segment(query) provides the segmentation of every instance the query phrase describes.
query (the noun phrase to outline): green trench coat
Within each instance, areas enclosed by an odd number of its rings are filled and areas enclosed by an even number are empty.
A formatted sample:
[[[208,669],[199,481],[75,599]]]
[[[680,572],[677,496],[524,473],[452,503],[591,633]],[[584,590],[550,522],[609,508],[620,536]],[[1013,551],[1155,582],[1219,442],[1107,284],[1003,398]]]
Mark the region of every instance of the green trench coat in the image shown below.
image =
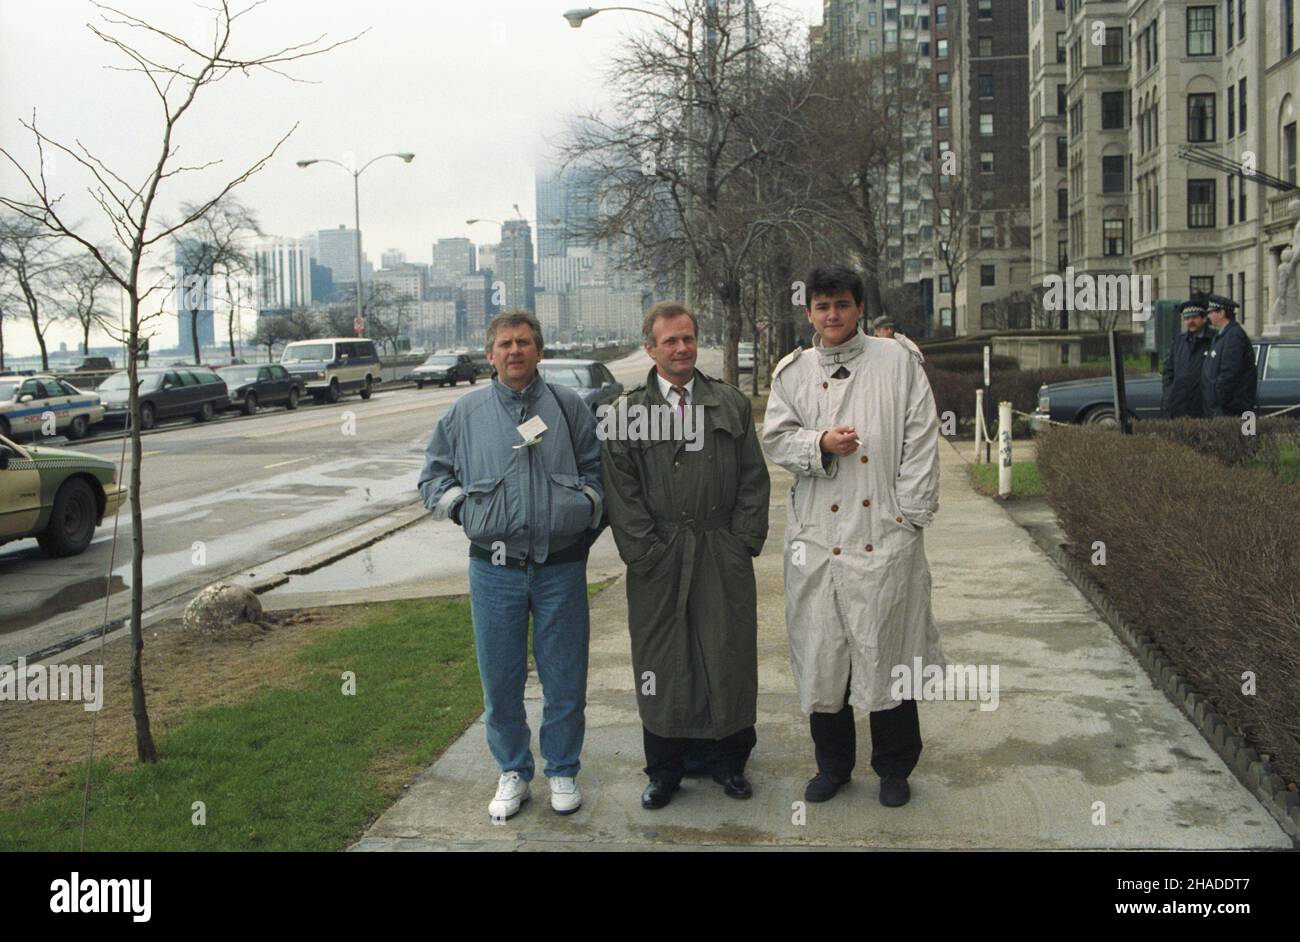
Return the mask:
[[[719,739],[755,724],[757,691],[756,592],[752,558],[760,553],[767,535],[770,481],[747,397],[740,390],[696,371],[692,405],[703,407],[702,447],[692,452],[685,441],[629,441],[605,432],[602,459],[608,515],[621,558],[628,565],[627,592],[634,678],[642,724],[658,736]],[[667,406],[652,368],[646,383],[625,395],[626,406]]]

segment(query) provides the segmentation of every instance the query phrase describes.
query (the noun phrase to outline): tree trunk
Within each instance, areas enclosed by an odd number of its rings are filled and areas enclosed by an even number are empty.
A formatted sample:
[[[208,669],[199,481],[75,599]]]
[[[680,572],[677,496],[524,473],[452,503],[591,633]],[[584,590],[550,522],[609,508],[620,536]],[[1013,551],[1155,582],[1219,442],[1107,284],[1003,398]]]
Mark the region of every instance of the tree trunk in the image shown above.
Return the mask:
[[[0,373],[5,371],[3,324],[3,312],[0,312]]]
[[[742,326],[743,316],[741,308],[740,285],[735,279],[729,277],[718,292],[723,312],[723,352],[724,356],[723,373],[724,381],[737,386],[739,382],[738,359],[738,344],[742,336]]]
[[[42,365],[42,372],[49,372],[48,353],[44,336],[40,329],[39,317],[38,312],[35,306],[30,306],[30,312],[34,333],[37,339],[40,348]]]
[[[199,311],[196,309],[191,309],[190,313],[191,317],[190,319],[191,335],[194,351],[194,361],[195,365],[201,365],[201,360],[197,320]]]
[[[129,491],[132,531],[131,609],[130,622],[132,649],[130,678],[138,760],[142,762],[156,762],[158,757],[150,726],[142,672],[142,655],[144,644],[142,631],[143,577],[143,557],[144,553],[141,487],[142,446],[140,424],[140,407],[137,382],[139,339],[139,299],[132,284],[128,350],[129,422],[131,459]]]

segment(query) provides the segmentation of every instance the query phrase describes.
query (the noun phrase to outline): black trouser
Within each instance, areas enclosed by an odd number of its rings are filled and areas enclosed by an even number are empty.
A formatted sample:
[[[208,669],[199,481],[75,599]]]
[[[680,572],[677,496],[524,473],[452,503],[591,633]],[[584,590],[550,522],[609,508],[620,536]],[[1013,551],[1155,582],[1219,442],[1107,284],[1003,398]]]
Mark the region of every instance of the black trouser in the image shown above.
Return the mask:
[[[922,749],[916,700],[904,700],[896,708],[869,712],[872,745],[871,766],[878,776],[906,778],[915,767]],[[809,717],[818,770],[843,778],[849,777],[855,765],[856,753],[856,734],[854,713],[846,690],[845,706],[836,713],[814,713]]]
[[[750,754],[756,743],[755,727],[751,726],[718,740],[691,738],[668,738],[659,736],[643,727],[643,738],[646,761],[645,773],[652,779],[669,784],[679,783],[685,771],[685,755],[688,749],[701,753],[706,756],[712,775],[729,775],[742,773]]]

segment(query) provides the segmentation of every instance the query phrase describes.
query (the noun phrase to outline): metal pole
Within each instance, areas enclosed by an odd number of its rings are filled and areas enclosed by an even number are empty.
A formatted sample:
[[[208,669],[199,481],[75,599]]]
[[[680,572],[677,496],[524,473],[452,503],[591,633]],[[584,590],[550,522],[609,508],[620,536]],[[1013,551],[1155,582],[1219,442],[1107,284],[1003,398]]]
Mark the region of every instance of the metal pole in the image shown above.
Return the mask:
[[[1110,330],[1108,337],[1108,342],[1111,361],[1112,385],[1115,414],[1120,432],[1125,435],[1131,434],[1131,427],[1127,405],[1123,353],[1117,330]]]
[[[1000,498],[1005,498],[1010,496],[1012,488],[1012,403],[1004,401],[999,403],[998,439],[999,443],[999,473],[998,494]]]
[[[361,233],[359,221],[359,181],[360,171],[354,171],[354,217],[356,233],[355,242],[356,284],[356,316],[362,327],[360,336],[365,336],[365,330],[362,300],[363,283],[362,278],[362,264]]]
[[[982,439],[984,404],[984,389],[977,389],[976,394],[975,437],[975,464],[984,463],[982,457]]]

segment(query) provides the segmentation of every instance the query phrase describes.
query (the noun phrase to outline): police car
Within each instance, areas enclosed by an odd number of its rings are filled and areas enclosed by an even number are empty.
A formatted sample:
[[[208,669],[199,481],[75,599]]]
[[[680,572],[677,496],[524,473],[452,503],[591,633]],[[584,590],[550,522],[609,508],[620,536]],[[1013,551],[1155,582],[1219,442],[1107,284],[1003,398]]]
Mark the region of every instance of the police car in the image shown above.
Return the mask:
[[[99,394],[83,391],[51,375],[2,375],[0,379],[0,435],[9,436],[31,434],[63,434],[74,440],[84,437],[91,426],[104,420],[104,409]]]

